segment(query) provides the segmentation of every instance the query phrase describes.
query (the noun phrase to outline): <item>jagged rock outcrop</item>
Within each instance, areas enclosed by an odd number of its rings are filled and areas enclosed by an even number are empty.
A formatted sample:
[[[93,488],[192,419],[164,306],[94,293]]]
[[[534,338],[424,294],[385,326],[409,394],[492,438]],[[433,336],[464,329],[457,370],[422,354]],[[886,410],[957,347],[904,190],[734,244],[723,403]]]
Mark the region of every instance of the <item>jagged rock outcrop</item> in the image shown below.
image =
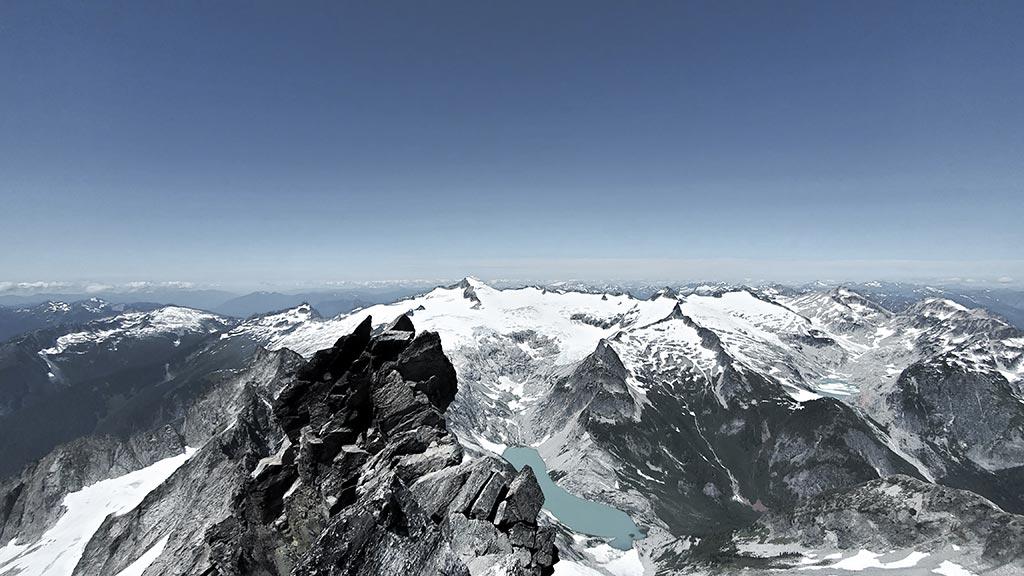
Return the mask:
[[[515,575],[549,575],[557,559],[552,528],[537,526],[537,516],[544,499],[529,467],[518,473],[506,461],[493,457],[467,459],[454,436],[448,432],[443,413],[456,395],[456,376],[435,332],[416,334],[410,318],[403,316],[376,335],[369,318],[330,348],[316,353],[279,394],[272,410],[285,435],[279,452],[260,461],[235,496],[233,514],[206,532],[211,557],[207,576],[263,575],[426,574],[474,575],[494,572]]]
[[[203,574],[208,570],[210,552],[205,544],[204,533],[212,523],[230,517],[234,501],[232,497],[237,487],[242,485],[267,451],[280,437],[280,431],[272,423],[272,415],[267,403],[266,389],[249,384],[243,387],[238,400],[238,411],[234,423],[212,438],[172,475],[144,498],[136,508],[127,514],[108,516],[89,541],[74,572],[74,576],[117,574],[164,538],[166,543],[160,556],[150,565],[145,574],[166,576]]]

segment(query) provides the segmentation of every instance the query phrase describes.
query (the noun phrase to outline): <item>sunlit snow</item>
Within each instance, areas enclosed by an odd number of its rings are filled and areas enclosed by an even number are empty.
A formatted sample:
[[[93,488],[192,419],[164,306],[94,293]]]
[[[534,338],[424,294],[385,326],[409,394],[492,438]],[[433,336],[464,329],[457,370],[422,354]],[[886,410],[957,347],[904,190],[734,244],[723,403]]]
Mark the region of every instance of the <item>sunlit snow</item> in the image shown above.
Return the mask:
[[[965,569],[956,563],[946,560],[941,563],[938,567],[932,570],[932,572],[941,576],[975,576],[975,574]]]
[[[852,556],[843,558],[832,564],[803,566],[799,570],[833,570],[860,571],[870,568],[892,570],[911,568],[915,566],[923,559],[927,557],[927,553],[912,551],[904,558],[888,562],[883,562],[879,559],[884,555],[865,550],[861,550]]]
[[[183,454],[159,461],[147,467],[116,478],[101,481],[65,496],[62,504],[65,510],[55,525],[45,532],[37,542],[26,544],[13,541],[0,549],[0,574],[16,574],[20,576],[70,576],[81,557],[90,539],[108,516],[125,514],[141,503],[145,496],[168,478],[197,451],[193,448],[187,448]]]
[[[155,544],[133,563],[117,574],[117,576],[141,576],[150,565],[158,558],[165,548],[169,538],[168,536],[165,536]]]
[[[149,312],[139,312],[122,314],[111,319],[99,320],[86,325],[93,328],[63,335],[58,338],[54,346],[41,350],[42,355],[57,355],[68,351],[78,346],[103,342],[113,337],[126,338],[143,338],[168,334],[206,333],[215,332],[224,327],[221,318],[216,315],[192,309],[173,306],[168,306]]]

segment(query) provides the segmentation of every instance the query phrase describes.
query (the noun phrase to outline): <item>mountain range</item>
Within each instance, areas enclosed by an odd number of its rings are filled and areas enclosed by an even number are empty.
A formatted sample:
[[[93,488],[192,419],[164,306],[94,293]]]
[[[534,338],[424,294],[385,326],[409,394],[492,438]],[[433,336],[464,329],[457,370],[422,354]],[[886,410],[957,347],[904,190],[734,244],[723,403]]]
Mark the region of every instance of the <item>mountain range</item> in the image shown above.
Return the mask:
[[[63,288],[61,292],[36,292],[22,290],[0,294],[0,329],[5,338],[20,333],[5,324],[14,324],[12,315],[30,315],[37,308],[60,306],[84,307],[102,303],[109,305],[148,303],[182,306],[214,312],[221,315],[244,319],[250,316],[294,307],[307,302],[313,305],[323,314],[331,316],[374,304],[393,301],[420,293],[431,286],[420,281],[393,283],[364,283],[348,286],[284,292],[263,290],[246,293],[216,289],[204,289],[191,286],[134,285],[124,286],[88,286],[88,290],[72,285]]]
[[[81,306],[81,313],[53,304],[17,316],[25,329],[0,347],[0,574],[375,574],[379,573],[516,574],[832,573],[1019,574],[1024,567],[1024,334],[1011,318],[1018,306],[1007,293],[966,293],[881,282],[850,286],[748,287],[709,282],[669,288],[557,285],[500,288],[471,278],[429,292],[328,317],[308,303],[243,319],[179,306]],[[540,473],[578,500],[623,511],[639,530],[624,547],[600,535],[574,529],[573,512],[553,514],[555,496]],[[502,458],[511,447],[532,448],[547,471],[515,466]]]

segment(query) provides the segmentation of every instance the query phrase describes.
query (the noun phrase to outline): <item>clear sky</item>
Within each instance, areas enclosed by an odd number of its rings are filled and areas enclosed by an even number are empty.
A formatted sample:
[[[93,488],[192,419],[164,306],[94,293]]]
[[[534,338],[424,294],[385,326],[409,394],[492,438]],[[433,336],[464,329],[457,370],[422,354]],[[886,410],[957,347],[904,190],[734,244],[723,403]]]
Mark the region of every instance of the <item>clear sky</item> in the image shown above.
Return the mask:
[[[0,281],[71,280],[175,280],[224,283],[475,276],[553,279],[561,277],[691,279],[942,276],[1024,277],[1024,1],[895,2],[593,1],[137,2],[9,0],[0,3]]]

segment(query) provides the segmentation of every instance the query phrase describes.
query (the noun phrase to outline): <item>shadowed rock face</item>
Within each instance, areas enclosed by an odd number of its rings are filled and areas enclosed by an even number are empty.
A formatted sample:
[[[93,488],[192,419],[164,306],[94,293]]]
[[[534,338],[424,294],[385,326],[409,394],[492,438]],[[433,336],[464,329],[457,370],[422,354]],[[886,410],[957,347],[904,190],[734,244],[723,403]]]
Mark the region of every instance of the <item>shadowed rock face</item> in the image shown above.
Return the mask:
[[[144,326],[145,318],[122,315],[82,324],[69,324],[29,333],[0,344],[0,480],[16,475],[26,466],[63,444],[87,436],[109,435],[126,438],[150,423],[139,421],[159,410],[166,399],[188,395],[204,388],[201,381],[217,381],[216,371],[244,367],[254,351],[252,346],[219,341],[216,331],[229,325],[212,316],[199,328],[179,334],[175,328],[149,330],[143,335],[125,335],[124,322],[136,322]],[[40,351],[56,346],[59,338],[80,335],[81,340],[64,351],[44,354]],[[119,336],[103,340],[99,335],[112,330]]]
[[[729,544],[718,551],[713,565],[721,574],[805,573],[794,565],[796,552],[803,550],[876,550],[881,551],[912,550],[926,554],[942,555],[954,550],[959,552],[958,562],[965,564],[973,573],[1004,574],[1020,574],[1024,563],[1024,518],[1005,512],[987,500],[971,492],[931,484],[903,475],[895,475],[806,499],[791,509],[764,515],[751,526],[736,533]],[[759,549],[754,555],[741,550]]]
[[[533,424],[535,430],[553,423],[577,422],[592,443],[617,459],[616,476],[652,504],[654,514],[678,534],[692,534],[702,538],[749,525],[765,510],[788,508],[802,500],[830,490],[843,488],[890,474],[914,475],[918,472],[890,449],[869,423],[848,406],[832,398],[821,398],[793,408],[786,392],[775,381],[748,370],[733,367],[733,360],[721,352],[726,369],[710,383],[703,377],[678,371],[650,376],[639,421],[634,420],[639,401],[629,394],[626,369],[612,346],[603,342],[568,375],[556,382]],[[718,346],[715,334],[701,329],[710,346]],[[644,508],[625,505],[624,509],[643,518]],[[731,402],[725,406],[715,389]]]
[[[506,461],[493,457],[466,459],[454,436],[446,428],[444,412],[456,394],[456,375],[435,333],[416,334],[409,318],[400,318],[381,333],[373,336],[369,317],[358,328],[312,358],[283,389],[273,405],[274,417],[286,436],[278,453],[263,459],[236,493],[231,516],[207,530],[206,540],[210,550],[210,568],[203,574],[213,575],[484,574],[499,567],[511,574],[533,575],[550,574],[557,559],[553,529],[536,525],[543,498],[531,469],[517,473]]]
[[[916,363],[901,374],[896,386],[884,400],[895,416],[895,423],[923,440],[922,460],[944,472],[939,479],[941,483],[954,487],[968,489],[987,497],[1004,509],[1017,514],[1024,513],[1024,493],[1020,479],[1024,461],[1024,416],[1018,394],[1013,384],[997,373],[986,373],[969,370],[940,356],[929,361]]]

